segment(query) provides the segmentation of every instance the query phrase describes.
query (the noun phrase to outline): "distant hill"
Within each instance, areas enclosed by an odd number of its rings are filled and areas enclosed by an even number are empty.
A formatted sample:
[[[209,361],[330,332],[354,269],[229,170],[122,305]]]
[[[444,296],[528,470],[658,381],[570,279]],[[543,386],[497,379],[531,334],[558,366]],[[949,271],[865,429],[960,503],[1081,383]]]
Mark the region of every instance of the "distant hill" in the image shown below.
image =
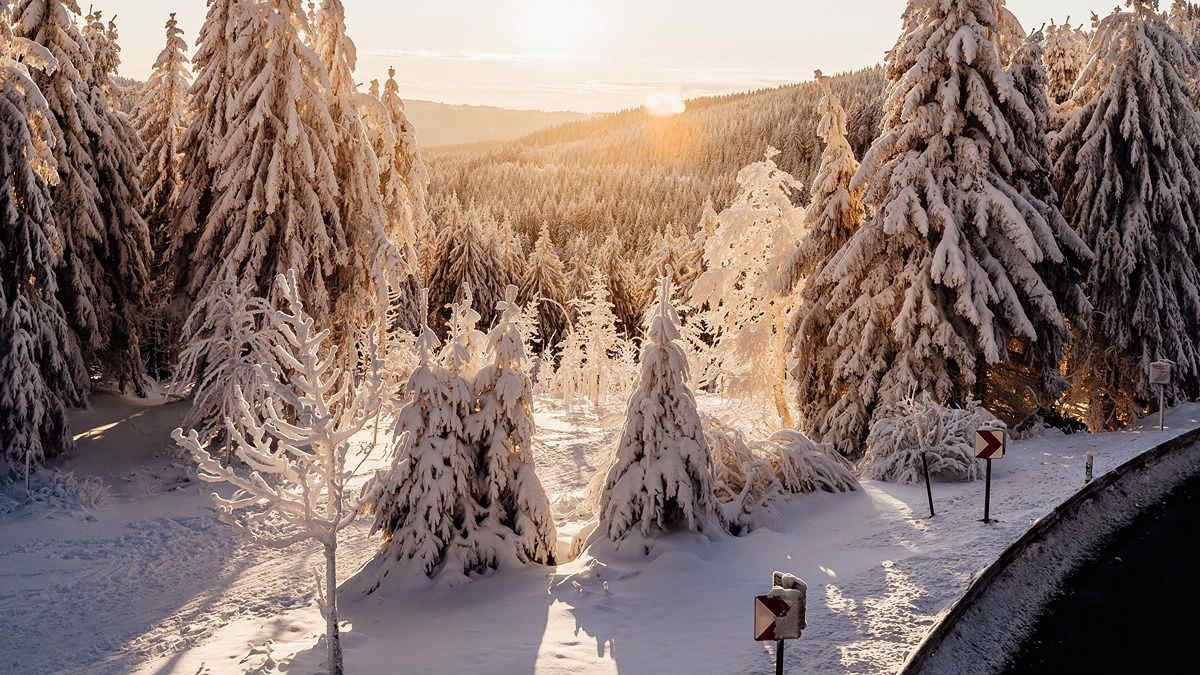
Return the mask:
[[[521,110],[484,106],[455,105],[419,100],[405,100],[407,116],[417,129],[418,141],[422,147],[430,147],[512,141],[547,128],[587,119],[590,115],[573,112],[553,112]]]
[[[511,142],[466,145],[427,153],[432,175],[432,212],[436,221],[452,199],[484,209],[512,224],[530,246],[542,222],[548,225],[555,244],[566,254],[569,241],[582,236],[592,247],[569,247],[576,251],[590,251],[615,228],[625,245],[625,253],[635,262],[657,248],[663,229],[672,223],[689,231],[696,227],[705,197],[711,196],[718,210],[727,205],[737,192],[736,176],[740,168],[761,158],[769,145],[781,151],[776,163],[807,186],[818,163],[823,144],[816,134],[817,106],[822,93],[813,81],[778,88],[689,100],[684,113],[670,117],[653,117],[641,108],[560,124]],[[830,83],[847,110],[850,143],[860,158],[878,133],[887,84],[881,66],[833,76]]]

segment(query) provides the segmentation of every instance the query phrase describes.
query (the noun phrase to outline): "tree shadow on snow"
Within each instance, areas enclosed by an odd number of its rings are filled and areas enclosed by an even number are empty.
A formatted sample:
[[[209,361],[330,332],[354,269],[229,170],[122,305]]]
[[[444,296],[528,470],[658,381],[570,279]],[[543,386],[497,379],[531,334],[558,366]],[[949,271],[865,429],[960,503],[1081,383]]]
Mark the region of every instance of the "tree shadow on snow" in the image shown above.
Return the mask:
[[[547,592],[547,578],[552,568],[535,568],[503,571],[452,586],[426,580],[421,574],[384,586],[369,595],[362,594],[353,583],[344,584],[339,592],[342,644],[347,672],[446,673],[533,673],[546,629],[551,596]],[[298,675],[323,672],[326,647],[322,639],[281,666],[281,670]]]

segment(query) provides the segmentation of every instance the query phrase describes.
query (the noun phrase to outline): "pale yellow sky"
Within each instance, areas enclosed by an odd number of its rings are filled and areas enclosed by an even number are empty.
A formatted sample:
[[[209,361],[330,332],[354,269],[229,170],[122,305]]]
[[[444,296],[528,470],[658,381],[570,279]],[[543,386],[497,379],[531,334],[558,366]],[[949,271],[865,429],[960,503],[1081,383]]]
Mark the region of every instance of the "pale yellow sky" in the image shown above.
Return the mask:
[[[877,63],[898,36],[904,0],[608,0],[345,0],[349,29],[361,52],[358,76],[362,83],[384,75],[388,66],[395,66],[405,98],[522,108],[608,111],[640,105],[652,94],[677,91],[687,97],[746,90],[808,79],[816,67],[832,73]],[[99,9],[118,15],[125,75],[144,79],[162,46],[165,16],[175,10],[189,42],[194,40],[205,13],[205,0],[89,0]],[[1116,0],[1008,0],[1008,5],[1028,29],[1070,14],[1075,23],[1087,20],[1091,9],[1107,13]]]

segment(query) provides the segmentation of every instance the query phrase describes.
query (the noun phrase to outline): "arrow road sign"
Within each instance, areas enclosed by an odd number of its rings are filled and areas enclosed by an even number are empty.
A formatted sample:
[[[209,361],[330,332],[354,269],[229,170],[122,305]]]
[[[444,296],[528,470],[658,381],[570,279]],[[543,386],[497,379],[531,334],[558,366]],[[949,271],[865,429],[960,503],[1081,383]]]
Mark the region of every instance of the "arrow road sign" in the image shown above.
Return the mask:
[[[791,608],[789,604],[785,599],[768,595],[760,595],[755,597],[754,610],[754,627],[755,641],[773,641],[785,638],[776,635],[776,628],[777,620],[787,616]]]
[[[979,429],[977,433],[975,449],[977,458],[986,460],[1003,458],[1005,449],[1005,432],[1002,430],[991,430]]]

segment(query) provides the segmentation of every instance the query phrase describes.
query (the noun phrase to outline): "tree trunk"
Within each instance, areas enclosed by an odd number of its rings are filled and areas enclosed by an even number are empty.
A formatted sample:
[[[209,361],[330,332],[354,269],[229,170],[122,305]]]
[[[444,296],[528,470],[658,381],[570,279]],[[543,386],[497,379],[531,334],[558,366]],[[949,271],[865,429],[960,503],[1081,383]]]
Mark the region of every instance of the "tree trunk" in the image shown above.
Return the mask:
[[[336,562],[336,543],[325,544],[325,553],[327,566],[326,575],[326,606],[328,657],[328,671],[330,675],[344,675],[342,650],[340,643],[337,603]]]
[[[786,382],[787,370],[786,359],[780,365],[780,370],[778,378],[773,386],[774,396],[774,401],[779,415],[784,428],[791,429],[796,427],[789,408],[786,398]]]

